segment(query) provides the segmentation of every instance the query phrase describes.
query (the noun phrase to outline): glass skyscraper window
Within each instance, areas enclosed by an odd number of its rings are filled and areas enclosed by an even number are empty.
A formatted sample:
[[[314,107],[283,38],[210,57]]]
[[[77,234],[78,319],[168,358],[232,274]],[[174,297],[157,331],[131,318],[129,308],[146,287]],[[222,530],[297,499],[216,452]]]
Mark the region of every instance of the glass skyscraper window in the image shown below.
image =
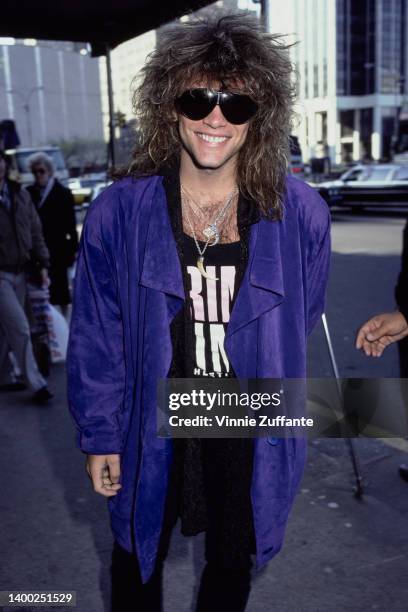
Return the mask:
[[[342,95],[361,95],[373,93],[375,88],[374,79],[375,29],[375,0],[360,0],[356,3],[352,0],[337,0],[336,4],[337,58],[337,94]]]
[[[344,95],[346,92],[346,56],[347,58],[346,49],[346,0],[337,0],[336,7],[336,38],[337,60],[337,68],[336,72],[337,76],[337,95]]]
[[[380,91],[383,93],[400,93],[401,89],[402,77],[404,65],[404,57],[402,41],[404,40],[404,30],[406,14],[403,0],[382,0],[381,28],[380,76]]]

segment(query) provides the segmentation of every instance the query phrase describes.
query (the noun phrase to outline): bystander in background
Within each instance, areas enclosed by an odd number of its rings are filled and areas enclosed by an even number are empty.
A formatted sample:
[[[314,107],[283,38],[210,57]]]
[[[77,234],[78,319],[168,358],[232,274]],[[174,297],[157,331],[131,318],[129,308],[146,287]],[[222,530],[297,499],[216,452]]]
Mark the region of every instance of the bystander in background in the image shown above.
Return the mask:
[[[28,385],[34,392],[33,400],[40,403],[48,401],[53,395],[49,390],[45,379],[40,372],[33,354],[29,323],[25,312],[26,288],[26,270],[28,265],[37,265],[43,284],[48,283],[49,253],[43,237],[40,220],[29,195],[26,190],[17,183],[8,179],[8,160],[4,152],[0,149],[0,391],[24,390]],[[10,357],[11,350],[21,373],[22,380],[17,379],[13,362]]]
[[[398,308],[395,312],[382,313],[371,318],[359,329],[356,341],[356,348],[363,350],[367,356],[380,357],[388,345],[398,342],[401,383],[404,397],[407,396],[408,362],[408,221],[403,231],[403,248],[401,260],[401,269],[395,291],[395,297]],[[399,469],[400,476],[408,482],[408,465],[402,464]]]
[[[35,205],[42,223],[44,238],[50,254],[50,304],[58,305],[65,318],[68,314],[68,307],[71,302],[71,296],[69,287],[68,270],[74,264],[78,245],[78,236],[76,226],[74,199],[70,190],[62,185],[54,175],[54,169],[52,159],[44,153],[39,152],[29,158],[29,167],[34,176],[35,182],[28,190]]]

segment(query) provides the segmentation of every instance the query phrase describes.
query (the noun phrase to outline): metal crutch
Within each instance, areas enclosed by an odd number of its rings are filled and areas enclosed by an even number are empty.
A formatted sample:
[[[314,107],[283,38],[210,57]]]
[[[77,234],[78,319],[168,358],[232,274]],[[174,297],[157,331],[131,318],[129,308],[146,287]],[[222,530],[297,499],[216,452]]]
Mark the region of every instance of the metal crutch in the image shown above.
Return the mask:
[[[354,489],[354,494],[356,498],[361,498],[363,494],[363,479],[357,454],[352,439],[348,436],[345,440],[348,447],[356,482]],[[332,368],[336,382],[337,389],[342,406],[343,404],[343,393],[340,382],[339,372],[333,349],[333,347],[325,313],[323,313],[321,317],[332,367]]]

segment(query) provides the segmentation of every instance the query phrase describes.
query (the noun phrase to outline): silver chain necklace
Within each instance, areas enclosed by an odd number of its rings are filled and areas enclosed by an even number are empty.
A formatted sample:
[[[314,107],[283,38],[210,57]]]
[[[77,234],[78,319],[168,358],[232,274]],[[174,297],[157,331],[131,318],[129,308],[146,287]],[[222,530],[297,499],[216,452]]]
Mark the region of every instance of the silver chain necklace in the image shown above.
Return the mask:
[[[187,207],[185,205],[184,207],[186,218],[190,228],[199,256],[196,265],[203,277],[213,280],[218,280],[218,277],[211,277],[206,271],[204,265],[204,254],[208,246],[213,246],[219,243],[220,234],[217,226],[220,221],[222,221],[235,196],[239,191],[235,188],[227,197],[226,203],[215,217],[213,222],[208,225],[203,231],[203,234],[207,237],[207,241],[202,249],[200,248],[197,237],[187,211]],[[196,206],[199,206],[197,204],[191,196],[181,184],[182,193],[191,199]],[[210,245],[210,240],[214,237],[214,242]]]
[[[220,237],[219,231],[217,226],[219,222],[223,220],[229,208],[232,203],[234,197],[238,192],[237,188],[233,188],[235,189],[227,196],[226,203],[218,212],[215,217],[212,223],[211,223],[203,230],[203,234],[208,238],[214,238],[214,242],[208,246],[214,246],[219,243]],[[183,194],[194,203],[197,208],[201,208],[193,198],[192,198],[191,194],[181,184],[181,189]]]

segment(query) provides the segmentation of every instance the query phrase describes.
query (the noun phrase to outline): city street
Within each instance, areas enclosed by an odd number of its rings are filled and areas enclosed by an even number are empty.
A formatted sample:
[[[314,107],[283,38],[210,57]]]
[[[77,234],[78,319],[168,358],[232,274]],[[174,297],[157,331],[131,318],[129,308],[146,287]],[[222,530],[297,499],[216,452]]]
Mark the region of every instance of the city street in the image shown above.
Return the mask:
[[[248,612],[339,612],[344,610],[408,612],[408,484],[398,477],[398,463],[408,462],[408,441],[401,439],[363,439],[356,442],[367,489],[362,500],[354,498],[352,470],[345,440],[319,439],[310,443],[308,467],[288,525],[284,550],[255,576]],[[53,366],[49,384],[56,396],[48,406],[39,407],[28,403],[29,392],[1,394],[0,462],[4,471],[0,498],[2,563],[0,590],[30,590],[77,591],[77,612],[109,612],[109,561],[112,542],[105,500],[93,493],[84,469],[84,456],[74,447],[74,431],[67,408],[64,365]],[[354,349],[355,333],[360,324],[375,313],[395,309],[393,291],[399,270],[404,216],[372,213],[359,216],[342,211],[333,213],[333,252],[330,283],[326,312],[340,374],[345,377],[398,377],[397,348],[391,346],[381,359],[370,360]],[[203,537],[183,538],[175,528],[165,571],[165,612],[191,612],[203,562]],[[315,377],[333,375],[322,328],[320,323],[310,341],[309,374]]]
[[[397,350],[395,346],[390,347],[380,360],[370,360],[353,348],[356,330],[366,320],[375,314],[395,309],[394,288],[398,277],[402,247],[402,233],[405,223],[405,217],[400,213],[378,213],[371,211],[360,216],[349,212],[334,210],[332,217],[332,259],[326,313],[341,376],[391,377],[398,376]],[[321,325],[314,333],[311,340],[310,375],[315,376],[331,375],[330,362],[320,350],[323,339]]]
[[[114,544],[106,498],[94,492],[69,410],[65,356],[76,271],[78,308],[71,336],[75,412],[87,452],[120,450],[123,493],[113,504],[117,538],[124,544],[136,528],[142,575],[153,560],[160,516],[161,456],[153,422],[143,417],[163,412],[164,393],[153,394],[151,383],[166,375],[166,336],[170,327],[173,350],[169,376],[279,375],[279,385],[259,382],[268,399],[240,380],[241,397],[219,384],[219,394],[194,414],[183,398],[168,397],[174,420],[157,421],[158,436],[176,426],[178,436],[201,435],[259,435],[251,492],[255,524],[247,515],[247,456],[222,443],[220,456],[210,445],[180,447],[175,475],[181,484],[180,513],[195,534],[204,521],[216,530],[217,546],[205,571],[205,533],[184,538],[179,521],[173,531],[163,572],[163,612],[237,612],[244,607],[247,612],[408,612],[408,337],[387,347],[379,359],[354,348],[360,327],[375,316],[396,311],[395,291],[401,268],[404,229],[408,236],[408,10],[406,1],[266,0],[189,0],[149,3],[142,0],[7,3],[0,19],[0,362],[0,464],[4,473],[0,495],[0,612],[62,608],[93,612],[150,612],[161,585],[151,580],[145,602],[126,589],[126,571],[119,558],[111,607],[111,558]],[[249,575],[232,571],[234,593],[213,592],[212,575],[219,586],[225,579],[221,563],[248,554],[235,529],[249,541],[249,526],[256,532],[258,560],[277,552],[285,525],[283,548],[261,569],[254,568],[248,605],[238,603]],[[133,402],[131,419],[126,409],[114,417],[125,446],[116,447],[116,434],[103,424],[99,414],[120,388],[121,370],[126,382],[126,400]],[[374,323],[399,338],[405,334],[406,256],[398,291],[399,312]],[[253,198],[263,217],[277,213],[286,194],[281,227],[248,227],[249,243],[240,229],[256,211],[242,205],[242,196]],[[189,317],[171,322],[162,314],[184,291]],[[316,193],[329,207],[332,220],[330,274],[327,280],[328,238],[325,211],[319,210]],[[328,279],[325,309],[306,344],[305,332],[314,314],[322,314],[322,296]],[[204,500],[208,473],[220,517]],[[305,474],[300,478],[305,445],[280,437],[308,436]],[[316,191],[308,194],[300,184],[285,191],[285,173]],[[105,191],[90,216],[83,242],[79,243],[88,210]],[[15,606],[4,605],[6,593],[20,594]],[[181,270],[177,269],[177,252],[182,244]],[[244,271],[248,244],[252,259]],[[135,510],[136,527],[127,521]]]

